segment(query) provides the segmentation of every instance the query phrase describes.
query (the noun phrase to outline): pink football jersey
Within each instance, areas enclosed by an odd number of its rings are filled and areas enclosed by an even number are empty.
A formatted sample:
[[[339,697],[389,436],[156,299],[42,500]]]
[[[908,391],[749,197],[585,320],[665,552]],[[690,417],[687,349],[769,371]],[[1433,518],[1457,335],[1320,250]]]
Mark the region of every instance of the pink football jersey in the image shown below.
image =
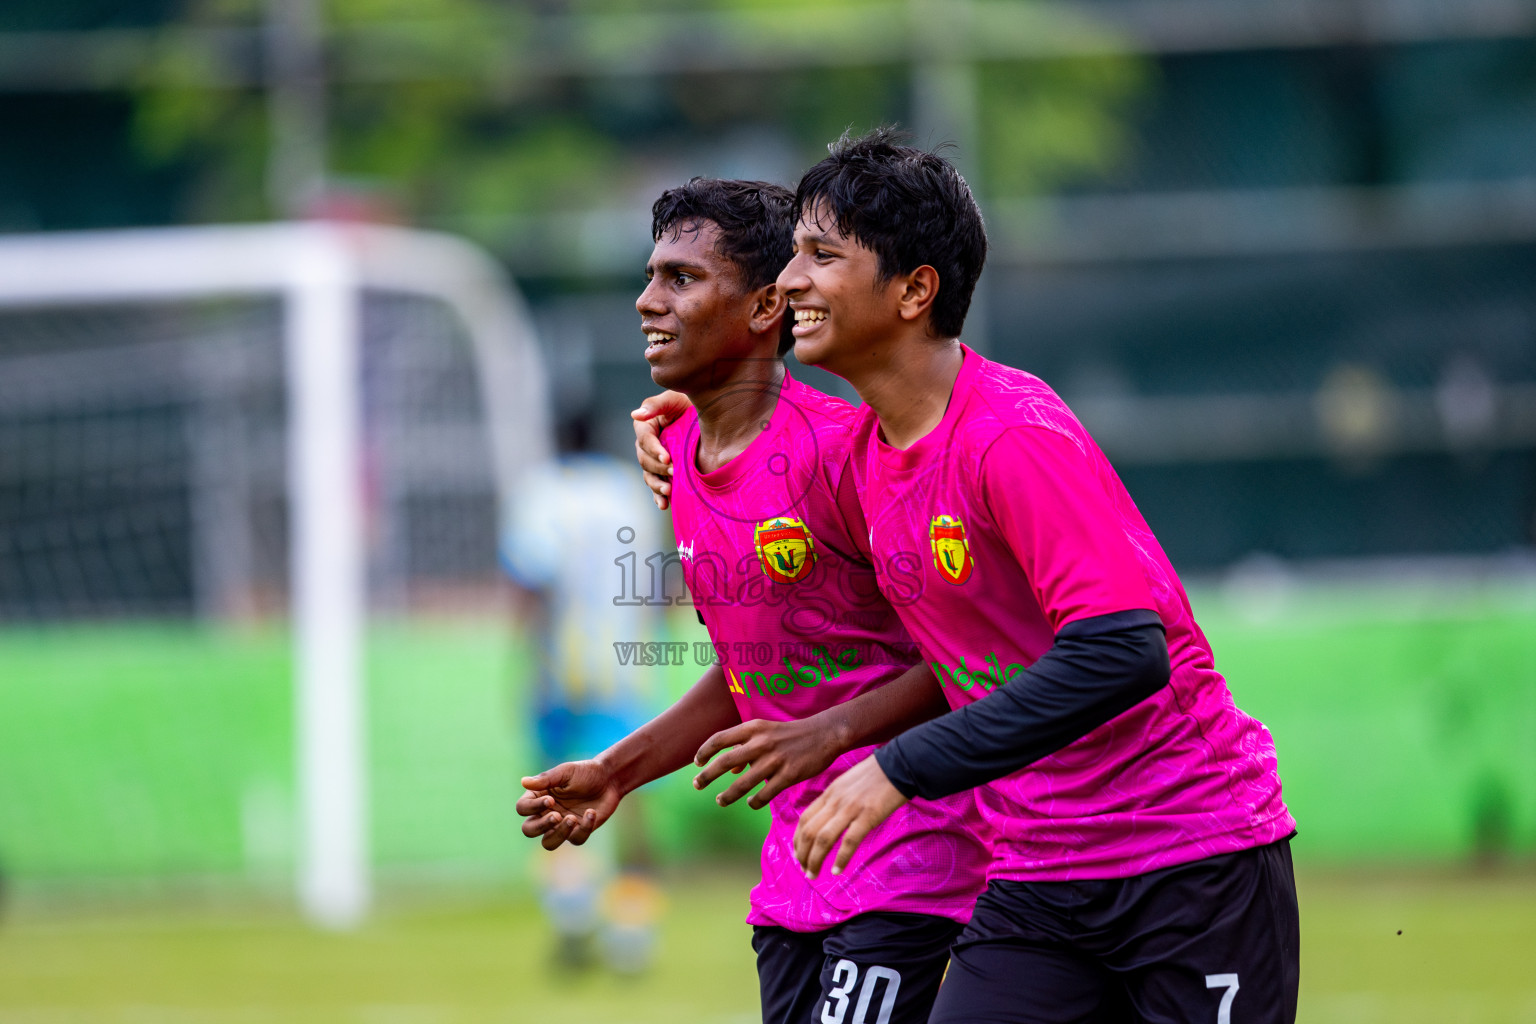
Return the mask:
[[[671,502],[675,532],[686,584],[709,631],[742,721],[802,719],[886,684],[922,659],[879,587],[867,550],[867,531],[849,468],[854,409],[786,376],[774,413],[745,452],[710,474],[696,469],[699,422],[692,411],[662,433],[675,467]],[[869,835],[844,873],[807,880],[793,857],[792,837],[802,811],[839,775],[877,749],[866,745],[843,754],[827,770],[782,792],[770,802],[771,822],[761,855],[762,881],[752,890],[749,922],[805,931],[824,930],[857,914],[879,910],[922,913],[966,921],[984,884],[989,852],[983,823],[968,792],[939,801],[911,800]]]
[[[1157,693],[1051,756],[973,791],[995,834],[991,878],[1042,881],[1124,877],[1280,840],[1296,829],[1281,796],[1274,744],[1267,728],[1235,706],[1178,578],[1110,464],[1071,411],[1049,387],[1030,374],[989,361],[968,350],[941,423],[905,451],[886,445],[868,408],[859,412],[856,466],[881,585],[939,677],[952,707],[980,700],[1042,657],[1063,625],[1078,619],[1137,609],[1157,611],[1166,630],[1172,681]]]

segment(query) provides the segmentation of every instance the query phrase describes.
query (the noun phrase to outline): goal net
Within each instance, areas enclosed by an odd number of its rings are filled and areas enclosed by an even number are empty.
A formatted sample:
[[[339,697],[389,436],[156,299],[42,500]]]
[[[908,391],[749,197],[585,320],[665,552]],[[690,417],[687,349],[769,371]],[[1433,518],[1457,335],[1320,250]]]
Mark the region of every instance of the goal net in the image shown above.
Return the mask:
[[[0,776],[0,868],[17,877],[292,876],[307,914],[321,925],[348,926],[366,913],[376,864],[494,870],[517,780],[507,752],[514,723],[504,692],[507,640],[496,597],[498,505],[523,467],[550,451],[544,376],[525,306],[494,264],[471,245],[443,236],[370,226],[270,225],[0,238]]]

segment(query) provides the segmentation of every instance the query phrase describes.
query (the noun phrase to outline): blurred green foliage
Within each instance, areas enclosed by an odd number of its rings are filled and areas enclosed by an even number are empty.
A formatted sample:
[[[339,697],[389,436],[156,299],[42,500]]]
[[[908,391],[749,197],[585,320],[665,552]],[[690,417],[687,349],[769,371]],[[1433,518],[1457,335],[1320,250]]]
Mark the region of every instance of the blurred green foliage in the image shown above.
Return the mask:
[[[1025,63],[995,63],[983,66],[980,73],[980,119],[985,128],[983,153],[984,179],[992,195],[1012,196],[1045,191],[1087,175],[1107,175],[1127,157],[1130,143],[1124,119],[1131,101],[1148,85],[1149,69],[1145,64],[1116,55]]]
[[[665,160],[758,128],[809,164],[844,130],[913,120],[912,61],[970,53],[982,190],[1009,196],[1111,173],[1127,146],[1126,117],[1149,80],[1145,61],[1118,54],[1107,37],[1082,56],[1019,60],[1006,54],[1066,22],[1049,3],[944,0],[904,3],[707,0],[663,5],[632,0],[544,3],[485,0],[325,0],[330,171],[342,189],[366,192],[411,221],[485,226],[520,214],[647,203],[655,167],[672,168]],[[261,52],[262,0],[190,0],[181,19],[163,32],[159,53],[136,92],[136,140],[149,161],[190,163],[197,179],[185,215],[194,220],[256,219],[273,214],[264,182],[268,135]]]

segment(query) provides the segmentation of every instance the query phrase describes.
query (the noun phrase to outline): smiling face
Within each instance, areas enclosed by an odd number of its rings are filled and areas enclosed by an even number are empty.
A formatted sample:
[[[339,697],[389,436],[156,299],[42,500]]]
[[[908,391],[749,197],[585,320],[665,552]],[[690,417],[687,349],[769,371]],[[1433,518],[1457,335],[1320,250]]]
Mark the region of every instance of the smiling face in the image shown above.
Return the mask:
[[[788,300],[794,318],[795,356],[802,364],[817,365],[846,377],[854,366],[881,351],[902,321],[900,296],[906,284],[900,276],[882,281],[877,254],[841,232],[830,215],[820,207],[807,210],[795,230],[793,256],[778,278],[778,286]]]
[[[645,354],[655,384],[690,395],[721,383],[731,361],[776,357],[780,301],[774,286],[754,290],[744,287],[737,265],[718,251],[719,227],[711,221],[691,221],[662,234],[646,266],[648,284],[636,302],[647,343]]]

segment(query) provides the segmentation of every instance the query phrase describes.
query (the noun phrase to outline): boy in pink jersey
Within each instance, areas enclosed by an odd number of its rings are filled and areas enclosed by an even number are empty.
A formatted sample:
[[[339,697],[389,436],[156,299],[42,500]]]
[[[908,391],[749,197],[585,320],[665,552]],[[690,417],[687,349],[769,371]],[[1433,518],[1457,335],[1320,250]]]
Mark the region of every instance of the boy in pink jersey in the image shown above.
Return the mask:
[[[855,466],[880,581],[938,675],[954,711],[903,734],[838,779],[800,818],[796,854],[813,878],[841,835],[834,875],[878,823],[912,799],[972,791],[997,834],[987,891],[955,947],[949,977],[934,1007],[934,1021],[1294,1021],[1300,931],[1288,843],[1295,825],[1282,800],[1273,743],[1265,727],[1236,708],[1171,566],[1110,465],[1072,413],[1041,380],[977,356],[957,340],[987,248],[982,218],[963,180],[948,162],[879,133],[842,142],[801,181],[796,197],[795,255],[778,280],[795,313],[796,357],[844,376],[867,402],[855,428]],[[920,565],[919,582],[891,569]]]
[[[919,1024],[927,1019],[953,941],[982,890],[988,853],[983,826],[968,795],[906,803],[871,832],[843,875],[808,878],[793,856],[792,837],[800,814],[831,782],[874,751],[874,744],[945,709],[937,684],[881,590],[868,557],[867,530],[849,470],[855,410],[788,377],[781,357],[793,339],[783,327],[785,305],[773,281],[791,252],[791,193],[764,183],[696,180],[664,194],[654,207],[650,283],[637,301],[654,380],[691,396],[696,406],[663,434],[678,470],[671,508],[683,574],[720,659],[678,705],[592,761],[563,765],[524,781],[524,833],[544,836],[546,847],[585,839],[627,791],[691,760],[710,761],[696,783],[751,765],[721,798],[723,804],[766,782],[750,803],[772,809],[748,922],[754,926],[765,1021],[804,1024],[812,1020]]]

